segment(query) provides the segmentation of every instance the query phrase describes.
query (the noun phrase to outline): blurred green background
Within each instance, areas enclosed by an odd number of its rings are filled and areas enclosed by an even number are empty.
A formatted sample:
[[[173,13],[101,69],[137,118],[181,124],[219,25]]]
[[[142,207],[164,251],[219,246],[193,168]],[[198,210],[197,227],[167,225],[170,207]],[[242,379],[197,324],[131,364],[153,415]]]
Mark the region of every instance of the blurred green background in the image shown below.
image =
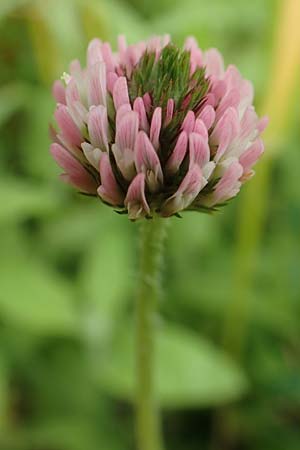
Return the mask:
[[[130,43],[152,34],[169,32],[179,44],[186,36],[193,34],[202,48],[217,47],[224,53],[226,63],[237,64],[243,75],[255,82],[257,110],[270,115],[271,123],[266,135],[267,151],[254,179],[233,203],[214,217],[187,212],[182,220],[173,218],[169,231],[164,276],[165,293],[158,318],[157,387],[163,411],[164,432],[169,450],[300,450],[300,200],[299,177],[300,110],[299,69],[300,62],[299,1],[184,0],[0,0],[0,7],[0,318],[0,450],[134,450],[132,400],[134,396],[132,322],[137,261],[136,226],[95,200],[80,196],[57,180],[58,169],[48,154],[48,126],[55,105],[50,93],[52,81],[67,69],[69,61],[77,57],[83,60],[88,40],[96,36],[115,44],[118,33],[125,33]]]

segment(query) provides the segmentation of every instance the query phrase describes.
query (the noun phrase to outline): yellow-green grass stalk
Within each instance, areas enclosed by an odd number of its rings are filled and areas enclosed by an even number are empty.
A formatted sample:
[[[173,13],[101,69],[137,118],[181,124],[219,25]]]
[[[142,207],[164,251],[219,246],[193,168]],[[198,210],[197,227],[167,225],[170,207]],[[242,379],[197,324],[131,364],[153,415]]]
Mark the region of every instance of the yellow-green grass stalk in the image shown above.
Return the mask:
[[[292,109],[297,83],[299,79],[300,57],[300,0],[282,0],[278,12],[278,21],[275,30],[273,54],[266,94],[261,106],[261,111],[269,116],[270,122],[264,137],[266,148],[266,152],[262,162],[258,168],[254,181],[250,183],[245,191],[243,200],[240,204],[238,215],[237,238],[235,253],[233,286],[234,284],[233,295],[227,310],[224,326],[223,344],[226,349],[238,359],[241,355],[246,336],[251,285],[255,268],[257,254],[264,229],[266,214],[268,210],[268,202],[271,172],[274,159],[281,156],[277,153],[280,141],[284,142],[284,137],[288,131],[289,121],[289,113]]]

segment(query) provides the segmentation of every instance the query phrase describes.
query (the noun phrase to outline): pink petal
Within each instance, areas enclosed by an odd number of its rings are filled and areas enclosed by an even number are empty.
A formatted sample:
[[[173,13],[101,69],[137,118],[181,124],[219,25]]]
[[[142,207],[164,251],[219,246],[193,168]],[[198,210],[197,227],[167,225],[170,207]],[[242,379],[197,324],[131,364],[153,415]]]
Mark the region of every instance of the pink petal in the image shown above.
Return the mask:
[[[145,107],[146,113],[149,114],[152,106],[152,102],[151,97],[149,93],[147,93],[143,95],[143,99]]]
[[[134,176],[136,175],[136,171],[134,159],[134,152],[132,149],[128,148],[121,149],[116,145],[118,144],[113,144],[112,147],[112,151],[114,155],[117,165],[123,176],[127,181],[131,181]]]
[[[154,111],[152,118],[150,130],[150,139],[153,145],[153,146],[156,150],[157,151],[159,147],[159,139],[162,122],[162,111],[161,107],[157,107]]]
[[[106,65],[106,68],[107,72],[114,72],[115,68],[115,62],[111,47],[109,43],[105,42],[104,41],[101,48],[103,59]]]
[[[227,68],[224,75],[224,80],[226,84],[229,89],[235,88],[239,88],[242,81],[242,78],[240,73],[236,66],[230,64]]]
[[[120,206],[123,204],[124,196],[120,189],[119,185],[117,183],[112,170],[108,154],[104,153],[101,157],[99,171],[100,171],[101,183],[97,190],[98,195],[106,202],[114,206]]]
[[[119,63],[120,63],[125,66],[126,62],[126,56],[127,46],[126,39],[124,35],[119,35],[118,38],[118,45]]]
[[[102,44],[100,40],[98,38],[94,38],[89,44],[88,46],[87,53],[87,63],[88,67],[91,67],[96,64],[100,62],[103,62],[102,48]]]
[[[73,78],[76,83],[79,95],[80,98],[76,99],[82,101],[87,107],[87,70],[85,69],[81,69],[80,62],[76,60],[75,60],[71,62],[70,66],[70,70],[71,76],[69,81],[68,84],[73,80]]]
[[[167,126],[171,121],[173,117],[175,105],[175,103],[173,99],[168,99],[167,103],[166,114],[165,119],[164,126]]]
[[[242,80],[240,87],[240,96],[241,100],[239,106],[239,110],[244,109],[249,105],[253,104],[254,94],[254,88],[252,83],[248,80]]]
[[[182,131],[178,138],[174,149],[172,153],[167,162],[166,169],[169,176],[173,175],[178,171],[180,166],[183,161],[187,151],[188,137],[186,132]]]
[[[83,140],[79,129],[74,122],[69,112],[67,106],[59,104],[54,114],[56,120],[64,138],[66,139],[68,143],[74,146],[80,147]]]
[[[139,124],[138,115],[135,111],[126,112],[119,122],[116,131],[116,144],[121,150],[126,149],[130,149],[133,151],[138,131]]]
[[[202,51],[198,48],[196,48],[191,50],[190,65],[190,73],[193,74],[197,68],[202,67],[204,64],[203,59],[203,55]]]
[[[80,99],[79,91],[77,86],[76,81],[74,78],[71,78],[69,82],[66,87],[65,94],[66,92],[66,102],[68,106],[72,104],[73,102],[81,100]]]
[[[188,134],[192,132],[194,130],[195,122],[195,115],[193,111],[188,111],[182,124],[182,130],[186,131]]]
[[[125,115],[129,112],[132,112],[132,109],[130,104],[123,104],[123,105],[119,107],[119,108],[116,112],[116,129],[118,129],[121,121]]]
[[[262,117],[259,121],[257,125],[257,129],[259,133],[262,133],[265,129],[269,123],[269,118],[267,116],[263,116],[265,117]]]
[[[108,142],[109,138],[108,133],[108,128],[107,109],[102,105],[92,107],[88,115],[88,128],[90,140],[92,145],[104,151],[108,151]]]
[[[185,50],[187,50],[191,53],[190,62],[191,68],[190,72],[192,75],[195,71],[197,67],[199,67],[203,66],[203,56],[202,52],[198,46],[196,39],[192,37],[188,37],[185,42],[184,46]]]
[[[87,193],[96,193],[97,185],[93,178],[86,169],[82,166],[80,162],[76,159],[63,147],[57,143],[53,143],[50,147],[50,151],[57,164],[65,170],[67,174],[63,174],[61,177],[64,181],[68,182],[77,188]]]
[[[163,46],[162,44],[161,37],[159,36],[154,36],[150,38],[147,43],[147,50],[150,52],[155,52],[158,54],[156,55],[160,54],[160,52]]]
[[[239,110],[242,112],[248,106],[252,104],[253,100],[254,91],[252,83],[248,80],[243,79],[240,73],[236,67],[232,65],[229,65],[224,75],[224,80],[227,86],[227,92],[234,88],[240,92],[240,97]]]
[[[70,65],[69,66],[70,74],[73,76],[79,75],[82,76],[82,70],[81,66],[80,61],[76,59],[76,60],[71,61]]]
[[[141,42],[138,44],[132,45],[127,48],[126,55],[125,65],[126,69],[126,76],[130,78],[132,71],[132,70],[138,63],[141,57],[145,50],[145,46],[143,42]]]
[[[209,162],[210,156],[210,151],[207,140],[202,136],[196,133],[191,133],[189,136],[189,140],[190,162],[190,167],[195,165],[196,163],[201,168],[206,164]]]
[[[82,166],[77,159],[72,156],[64,147],[59,144],[55,143],[53,143],[50,147],[50,152],[55,160],[59,166],[68,172],[72,172],[76,171],[81,172],[81,171],[83,167]]]
[[[116,110],[125,104],[130,104],[129,96],[128,91],[127,81],[125,77],[119,77],[117,81],[115,82],[113,90],[113,99],[115,107]]]
[[[88,73],[87,92],[88,98],[88,102],[89,106],[98,105],[102,105],[106,106],[106,70],[104,62],[98,62],[88,69]]]
[[[118,78],[118,75],[114,72],[108,72],[107,77],[107,88],[110,94],[114,93],[113,92],[113,89],[116,82]]]
[[[189,92],[184,98],[182,102],[181,109],[183,110],[187,109],[191,100],[192,96],[191,92],[190,94]]]
[[[219,120],[226,111],[226,110],[231,107],[236,109],[239,105],[240,99],[240,93],[238,89],[232,89],[222,98],[219,105],[216,110],[216,120]]]
[[[178,189],[174,195],[167,199],[163,206],[162,211],[162,216],[170,216],[182,210],[187,208],[194,200],[197,196],[202,188],[204,187],[206,180],[203,179],[201,170],[198,165],[193,165],[189,170],[182,181]]]
[[[207,140],[208,138],[208,131],[203,121],[199,118],[197,118],[195,122],[194,131],[196,133],[197,133]]]
[[[213,198],[212,205],[218,204],[223,202],[235,196],[239,192],[241,184],[239,180],[243,173],[243,169],[242,165],[238,162],[234,161],[225,171],[221,179],[217,184],[213,193]]]
[[[218,103],[218,102],[215,95],[211,92],[206,95],[204,100],[204,104],[203,106],[211,105],[214,109]]]
[[[261,155],[264,151],[264,147],[263,143],[261,139],[258,139],[241,155],[239,159],[239,163],[243,166],[244,172],[248,172],[257,161]]]
[[[196,39],[192,36],[188,36],[185,41],[184,45],[184,49],[188,51],[190,51],[194,49],[198,49],[198,43]]]
[[[80,101],[75,101],[71,104],[70,104],[68,108],[71,116],[74,122],[77,126],[81,133],[84,134],[86,125],[87,123],[88,111]]]
[[[208,130],[211,128],[214,123],[216,115],[214,108],[210,105],[206,105],[200,113],[198,117],[198,118],[202,120]]]
[[[241,128],[239,137],[241,141],[243,140],[247,140],[253,138],[257,132],[258,117],[253,106],[248,106],[245,111],[242,117],[241,122]]]
[[[214,158],[217,163],[224,154],[228,147],[230,143],[239,133],[240,129],[240,125],[238,115],[236,109],[232,108],[228,108],[225,112],[221,118],[217,123],[210,137],[210,143],[213,145],[218,145],[218,149]]]
[[[228,85],[227,87],[225,80],[221,80],[217,77],[212,76],[211,78],[212,80],[212,86],[211,91],[215,97],[217,102],[218,103],[225,95],[228,89]]]
[[[64,183],[68,184],[77,189],[81,192],[95,195],[96,193],[96,187],[95,181],[90,176],[87,180],[85,174],[84,176],[77,174],[72,174],[64,173],[59,175],[59,177]]]
[[[113,152],[118,166],[126,180],[130,181],[136,173],[134,161],[134,148],[139,126],[138,114],[134,111],[132,111],[130,105],[124,104],[117,110],[116,131],[116,143],[112,147]]]
[[[193,165],[189,170],[182,181],[177,191],[177,192],[186,196],[191,196],[187,203],[189,204],[191,200],[190,199],[193,198],[193,199],[197,196],[202,185],[202,173],[198,165]]]
[[[199,48],[196,39],[192,37],[188,37],[185,42],[184,46],[185,50],[190,51],[190,62],[191,68],[190,73],[193,74],[197,67],[201,67],[203,64],[203,56],[202,52]]]
[[[83,132],[85,126],[87,114],[87,110],[86,109],[81,102],[79,90],[75,78],[71,78],[69,82],[66,87],[66,101],[70,115],[81,132]]]
[[[99,165],[100,159],[103,153],[99,148],[94,147],[90,144],[86,142],[85,142],[81,145],[84,155],[89,163],[98,171],[99,171]]]
[[[202,167],[202,171],[203,177],[207,180],[209,180],[216,166],[215,162],[213,161],[209,161]]]
[[[133,106],[133,110],[137,112],[139,117],[139,128],[147,133],[149,132],[149,125],[146,112],[145,106],[142,98],[141,97],[137,97],[134,102]]]
[[[204,63],[206,67],[206,74],[209,75],[215,75],[219,77],[223,75],[224,71],[224,64],[223,59],[221,55],[218,50],[217,50],[213,48],[205,52],[204,57]]]
[[[150,209],[146,199],[145,192],[145,177],[144,173],[140,173],[135,176],[128,189],[126,197],[124,203],[128,211],[129,219],[134,220],[146,216],[150,214]]]
[[[170,34],[164,34],[162,37],[162,48],[163,48],[169,44],[170,44],[171,40],[171,38]]]
[[[157,154],[152,144],[147,135],[144,131],[140,131],[137,136],[135,147],[135,163],[137,171],[145,174],[146,178],[147,184],[151,192],[155,192],[159,188],[163,181],[163,175],[159,159]]]
[[[66,104],[65,88],[64,85],[61,80],[57,80],[53,83],[52,92],[53,96],[57,102],[62,104]]]

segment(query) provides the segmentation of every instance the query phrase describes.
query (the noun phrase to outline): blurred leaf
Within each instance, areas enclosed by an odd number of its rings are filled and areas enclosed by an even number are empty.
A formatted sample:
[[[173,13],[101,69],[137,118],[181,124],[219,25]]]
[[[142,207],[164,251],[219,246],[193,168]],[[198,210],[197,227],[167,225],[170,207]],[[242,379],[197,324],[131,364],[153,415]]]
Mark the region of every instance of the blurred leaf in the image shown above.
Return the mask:
[[[24,83],[16,82],[12,82],[0,88],[0,126],[2,126],[10,117],[12,115],[17,111],[25,106],[29,99],[31,90],[29,86]]]
[[[95,448],[100,448],[112,450],[125,450],[126,448],[120,441],[117,436],[112,437],[103,431],[100,423],[97,428],[85,417],[66,417],[62,415],[55,418],[51,418],[43,420],[38,420],[35,424],[30,423],[26,428],[20,428],[12,435],[4,435],[0,442],[1,448],[17,450],[32,449],[40,449],[45,448],[69,450],[95,450]]]
[[[204,48],[208,45],[215,45],[214,42],[219,41],[218,46],[222,48],[229,42],[233,35],[237,35],[239,31],[243,33],[247,30],[254,31],[253,26],[253,22],[255,22],[257,30],[268,16],[268,5],[272,0],[268,0],[263,4],[258,0],[254,0],[251,2],[241,2],[238,0],[233,0],[229,3],[222,0],[211,0],[208,8],[206,0],[187,0],[184,2],[178,2],[163,13],[158,15],[157,19],[153,21],[154,30],[159,33],[168,32],[175,36],[176,40],[182,40],[191,35],[195,35],[195,37],[200,39],[201,47]],[[226,39],[224,39],[224,31],[226,34]],[[220,20],[215,20],[218,18],[223,18]],[[239,41],[239,45],[244,44]]]
[[[60,417],[59,420],[48,420],[31,430],[30,429],[26,431],[25,436],[27,435],[27,440],[35,447],[45,446],[52,448],[62,448],[78,450],[93,450],[95,447],[97,442],[95,434],[88,422],[78,419],[77,420]]]
[[[148,18],[156,17],[157,15],[161,15],[166,11],[173,8],[181,0],[151,0],[153,1],[145,0],[129,0],[130,5],[131,4],[144,16]]]
[[[103,208],[106,208],[97,198],[89,198],[75,194],[71,191],[70,187],[66,186],[66,191],[61,184],[62,191],[60,195],[65,195],[65,202],[62,202],[62,208],[56,216],[44,223],[43,230],[42,240],[48,242],[49,246],[43,249],[48,257],[54,254],[64,255],[68,255],[80,252],[80,253],[88,251],[92,242],[102,226],[102,222],[105,217],[103,213]]]
[[[41,79],[47,86],[60,76],[67,67],[71,59],[78,58],[83,50],[84,43],[82,31],[80,24],[78,12],[76,8],[76,3],[72,0],[64,0],[49,2],[42,0],[37,0],[27,9],[27,17],[32,44]]]
[[[172,220],[172,225],[170,228],[168,240],[168,246],[169,246],[175,261],[181,266],[181,257],[184,253],[184,258],[192,257],[193,255],[201,258],[201,253],[208,251],[212,251],[212,248],[219,248],[221,238],[219,221],[215,219],[221,215],[212,216],[191,212],[185,212],[182,219],[178,219],[174,217]],[[178,235],[184,236],[184,239],[178,240]]]
[[[49,33],[49,37],[53,40],[57,53],[61,55],[67,65],[71,60],[79,57],[85,49],[85,43],[83,31],[80,21],[80,14],[75,0],[66,0],[52,1],[36,0],[36,9],[39,15],[42,19]]]
[[[61,203],[64,205],[61,209],[59,214],[44,224],[44,229],[43,240],[50,244],[49,248],[45,248],[46,253],[50,254],[54,251],[67,254],[76,251],[88,250],[94,237],[102,226],[103,214],[104,205],[95,198],[80,197],[75,193],[75,201],[69,201],[74,199],[70,195],[66,195],[65,199],[68,205]],[[58,188],[62,190],[64,194],[70,194],[70,188],[66,185],[66,192],[61,184]]]
[[[36,261],[28,255],[21,253],[19,249],[11,248],[9,254],[2,255],[6,263],[1,265],[0,274],[0,283],[1,287],[0,298],[0,314],[3,319],[9,323],[32,332],[42,334],[61,334],[65,335],[76,332],[77,319],[76,312],[72,303],[71,293],[68,287],[59,276],[54,274],[40,262]]]
[[[55,46],[55,41],[52,36],[47,24],[38,7],[38,2],[34,2],[27,10],[27,15],[28,27],[32,44],[34,57],[38,71],[38,75],[42,82],[48,86],[63,72],[63,65],[62,56],[60,52],[60,48]]]
[[[0,20],[1,20],[6,16],[13,12],[14,10],[27,4],[32,2],[32,0],[1,0],[0,7]]]
[[[33,90],[30,103],[26,107],[27,117],[26,126],[23,133],[23,142],[21,152],[22,162],[27,174],[40,178],[50,179],[54,180],[59,172],[56,165],[51,157],[49,150],[50,142],[48,129],[49,125],[52,120],[53,114],[55,107],[55,103],[51,95],[50,90],[42,88],[37,88]],[[36,108],[31,106],[36,104]]]
[[[110,22],[106,7],[104,2],[100,0],[96,1],[91,1],[87,2],[84,0],[76,0],[80,11],[80,16],[82,21],[82,25],[85,32],[86,40],[88,41],[96,37],[100,38],[100,39],[105,41],[109,41],[111,37],[110,26]]]
[[[238,399],[246,390],[247,384],[244,374],[237,366],[211,344],[204,339],[186,330],[179,328],[174,325],[167,325],[157,330],[156,341],[156,366],[155,379],[158,396],[161,405],[167,408],[204,407],[222,404]],[[109,360],[101,370],[100,379],[107,391],[114,395],[130,400],[134,398],[135,383],[134,378],[134,351],[132,326],[127,326],[118,336],[109,354]]]
[[[129,237],[129,227],[134,225],[126,223],[126,227],[120,216],[116,216],[104,221],[98,231],[94,232],[94,237],[91,243],[90,251],[86,253],[86,257],[82,264],[81,283],[82,289],[85,294],[87,311],[89,318],[89,329],[104,336],[111,332],[112,328],[116,324],[119,314],[124,309],[125,303],[130,295],[133,291],[134,279],[132,275],[133,270],[131,241]]]
[[[147,22],[143,20],[136,11],[127,4],[121,1],[111,0],[91,0],[88,4],[88,8],[86,8],[86,0],[76,0],[83,5],[84,11],[88,14],[86,23],[87,35],[90,37],[96,37],[91,35],[87,26],[89,19],[91,22],[91,13],[94,17],[92,24],[97,20],[99,20],[99,25],[104,24],[104,29],[99,26],[99,31],[95,34],[102,36],[102,32],[105,36],[105,38],[111,41],[113,48],[116,48],[117,40],[117,36],[120,34],[125,34],[130,44],[148,36],[152,32],[150,27]],[[94,33],[97,31],[94,25],[93,25]]]
[[[6,421],[7,406],[8,396],[8,383],[6,370],[5,363],[4,363],[2,355],[0,355],[0,425],[4,425]]]
[[[255,260],[258,259],[257,252],[260,242],[263,238],[264,230],[266,223],[266,213],[269,207],[269,202],[273,195],[270,182],[272,178],[272,158],[273,152],[267,152],[268,156],[264,163],[259,166],[254,182],[249,185],[245,191],[244,197],[240,207],[238,221],[239,226],[235,254],[234,284],[235,288],[231,301],[228,306],[223,335],[224,346],[238,358],[241,353],[245,344],[248,321],[248,292],[251,288],[255,267]],[[266,94],[263,111],[271,115],[273,122],[266,134],[266,141],[271,147],[273,142],[279,141],[284,134],[285,129],[290,123],[286,120],[291,103],[294,99],[295,86],[298,80],[300,40],[299,22],[300,16],[300,3],[296,0],[288,0],[281,3],[279,18],[275,36],[274,59],[270,80]]]
[[[1,177],[0,184],[0,201],[1,205],[0,212],[0,221],[18,221],[33,216],[39,216],[51,212],[57,208],[58,199],[54,192],[45,186],[37,185],[31,182],[21,181],[20,179],[9,177]]]
[[[62,416],[88,416],[92,414],[96,406],[98,409],[97,401],[95,398],[95,386],[92,379],[90,364],[85,345],[78,339],[65,338],[61,338],[58,345],[47,344],[39,354],[35,353],[32,357],[31,363],[26,370],[27,375],[32,381],[35,387],[33,400],[36,412],[40,419],[44,419],[48,416],[54,417],[58,414]]]

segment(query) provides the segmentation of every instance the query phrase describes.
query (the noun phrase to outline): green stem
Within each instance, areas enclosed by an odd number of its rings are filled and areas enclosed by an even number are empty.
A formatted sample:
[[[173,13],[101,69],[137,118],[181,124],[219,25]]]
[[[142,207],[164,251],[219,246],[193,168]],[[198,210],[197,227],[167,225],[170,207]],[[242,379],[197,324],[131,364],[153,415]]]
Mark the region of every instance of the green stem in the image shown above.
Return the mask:
[[[155,317],[158,300],[160,293],[160,275],[161,269],[164,237],[166,233],[164,228],[168,220],[155,218],[151,220],[144,220],[141,226],[140,257],[140,265],[139,269],[140,273],[138,295],[136,309],[136,356],[137,382],[136,405],[136,418],[137,450],[162,450],[162,443],[158,408],[154,385],[154,349]]]

